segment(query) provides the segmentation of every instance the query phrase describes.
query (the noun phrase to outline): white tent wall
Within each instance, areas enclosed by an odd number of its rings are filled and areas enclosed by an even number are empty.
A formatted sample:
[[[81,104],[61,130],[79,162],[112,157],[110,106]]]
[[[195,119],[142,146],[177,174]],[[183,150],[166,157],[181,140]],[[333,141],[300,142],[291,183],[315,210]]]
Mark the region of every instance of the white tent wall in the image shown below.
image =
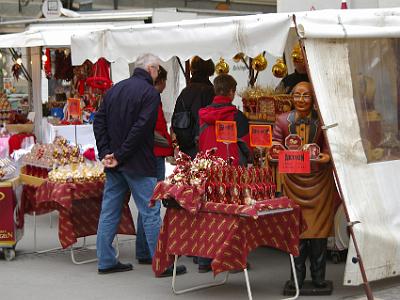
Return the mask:
[[[303,1],[295,0],[277,0],[277,12],[289,12],[304,11],[308,11],[312,9],[320,10],[325,9],[340,9],[342,0],[301,0]],[[400,0],[347,0],[347,5],[349,9],[377,8],[392,7],[400,7]]]
[[[398,275],[400,271],[400,217],[398,213],[400,205],[396,195],[400,195],[400,187],[398,183],[398,175],[400,168],[400,160],[368,164],[361,140],[360,129],[353,97],[353,84],[351,77],[348,48],[348,42],[344,40],[316,39],[305,39],[305,45],[310,72],[324,125],[339,124],[327,130],[327,136],[338,177],[342,190],[342,196],[346,204],[351,222],[356,221],[362,222],[353,227],[368,279],[371,281]],[[358,264],[352,263],[352,258],[357,256],[355,252],[354,245],[350,243],[344,279],[344,285],[358,285],[363,283]]]

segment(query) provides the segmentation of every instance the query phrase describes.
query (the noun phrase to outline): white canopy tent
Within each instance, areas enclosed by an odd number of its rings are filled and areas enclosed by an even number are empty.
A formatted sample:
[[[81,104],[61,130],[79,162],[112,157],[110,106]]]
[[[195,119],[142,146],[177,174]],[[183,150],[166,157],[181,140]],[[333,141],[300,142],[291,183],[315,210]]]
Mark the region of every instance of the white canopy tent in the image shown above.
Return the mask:
[[[325,125],[338,124],[326,131],[335,167],[351,222],[362,222],[353,226],[368,280],[375,280],[400,275],[400,202],[398,198],[400,191],[399,178],[400,160],[389,160],[382,162],[368,162],[365,147],[362,142],[363,137],[355,103],[355,95],[360,83],[355,81],[359,75],[371,77],[376,82],[377,90],[375,105],[380,114],[384,115],[387,104],[392,102],[399,109],[400,90],[396,83],[398,75],[395,59],[400,53],[394,53],[388,45],[390,41],[386,38],[400,38],[400,9],[344,10],[312,11],[297,17],[297,29],[304,41],[311,78],[315,90],[322,119]],[[343,284],[356,285],[363,283],[358,264],[352,263],[352,258],[357,256],[355,251],[354,244],[350,243]],[[400,117],[397,112],[390,113],[396,123]],[[373,56],[368,60],[368,53],[385,53],[380,56]],[[353,54],[355,47],[359,51],[357,56]],[[384,102],[387,93],[389,96],[388,102]],[[361,73],[354,76],[355,70]]]
[[[112,22],[101,23],[99,22],[92,23],[58,24],[30,24],[25,31],[18,33],[0,35],[0,48],[32,47],[45,46],[49,47],[62,46],[70,46],[71,42],[71,36],[77,32],[89,32],[93,30],[105,29],[109,29],[128,24],[132,24],[132,22],[125,22],[116,23]],[[137,20],[136,24],[144,23]]]
[[[359,125],[353,97],[354,84],[351,79],[348,51],[348,40],[378,38],[400,38],[400,9],[349,10],[332,10],[295,13],[298,31],[305,44],[311,78],[314,85],[323,122],[327,125],[338,123],[338,126],[328,129],[327,136],[344,199],[352,222],[361,221],[354,228],[368,279],[375,280],[398,275],[400,271],[400,219],[397,213],[400,209],[400,203],[396,197],[400,192],[398,181],[400,166],[400,160],[372,163],[368,163],[362,146]],[[175,55],[183,59],[187,59],[196,54],[206,58],[232,57],[235,53],[243,52],[252,57],[264,50],[277,57],[281,56],[288,36],[291,18],[288,14],[268,14],[251,16],[189,21],[185,22],[134,26],[74,35],[71,43],[73,64],[81,64],[86,58],[94,61],[103,56],[111,61],[122,58],[132,63],[140,53],[151,52],[166,60]],[[352,258],[357,256],[351,242],[344,279],[344,285],[357,285],[362,283],[359,265],[352,262]]]
[[[71,45],[72,63],[77,66],[87,59],[93,62],[100,57],[105,57],[108,61],[124,60],[130,63],[134,62],[139,54],[150,52],[155,54],[168,63],[162,65],[167,67],[168,75],[167,88],[162,97],[164,111],[168,121],[171,116],[174,108],[174,104],[180,90],[180,83],[184,81],[179,78],[180,73],[176,61],[172,58],[176,56],[183,60],[190,59],[194,54],[206,59],[211,57],[216,63],[221,56],[231,65],[231,73],[238,81],[238,92],[247,85],[248,71],[240,64],[233,64],[232,57],[239,52],[243,52],[250,56],[255,56],[266,50],[266,57],[269,62],[268,70],[259,74],[258,81],[275,87],[278,80],[271,75],[271,68],[277,56],[281,58],[292,21],[290,14],[268,14],[266,15],[257,15],[187,20],[176,22],[148,24],[125,27],[114,29],[94,31],[89,33],[77,34],[72,37]],[[234,102],[238,106],[242,105],[238,97]]]
[[[284,48],[291,23],[291,16],[287,14],[269,14],[238,17],[229,17],[165,23],[141,25],[115,29],[95,31],[88,34],[77,34],[72,37],[71,45],[72,51],[72,63],[77,66],[87,59],[95,61],[102,56],[111,62],[119,58],[123,58],[129,62],[134,62],[139,54],[149,52],[157,54],[162,60],[166,61],[175,56],[185,60],[190,58],[195,54],[207,59],[211,58],[215,59],[232,57],[239,52],[243,52],[250,56],[255,56],[264,50],[275,56],[281,56]]]

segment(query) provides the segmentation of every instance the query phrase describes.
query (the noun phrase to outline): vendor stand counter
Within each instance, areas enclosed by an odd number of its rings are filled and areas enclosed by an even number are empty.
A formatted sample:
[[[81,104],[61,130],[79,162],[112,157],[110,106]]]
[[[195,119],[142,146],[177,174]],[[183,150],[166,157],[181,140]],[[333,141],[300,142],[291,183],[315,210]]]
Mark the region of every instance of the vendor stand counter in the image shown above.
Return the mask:
[[[97,234],[97,229],[101,208],[102,197],[104,186],[104,181],[96,181],[80,183],[55,183],[45,180],[32,182],[25,177],[32,177],[33,176],[26,176],[21,180],[25,183],[23,186],[22,205],[24,213],[33,214],[34,216],[47,213],[56,210],[59,212],[59,225],[58,230],[59,240],[62,248],[66,248],[71,247],[71,258],[74,263],[79,264],[89,262],[94,260],[79,262],[75,260],[72,246],[76,243],[78,238]],[[133,221],[127,200],[124,205],[121,221],[118,230],[119,234],[135,235],[135,230]],[[45,251],[36,251],[36,240],[35,242],[35,251],[41,253]]]
[[[15,259],[15,247],[18,241],[22,238],[23,230],[23,225],[19,221],[19,204],[17,200],[17,190],[19,187],[19,177],[13,179],[1,182],[0,183],[0,249],[3,249],[5,259],[8,261]]]
[[[69,142],[84,145],[88,144],[92,145],[96,148],[96,141],[94,135],[93,128],[93,124],[81,125],[54,125],[50,124],[46,118],[43,121],[43,143],[52,143],[56,136],[61,136],[67,139]]]
[[[300,208],[290,199],[283,197],[275,199],[260,201],[254,206],[205,202],[198,211],[181,207],[168,207],[166,213],[160,233],[157,247],[153,264],[153,270],[156,276],[160,276],[168,267],[174,264],[174,270],[172,282],[172,288],[175,294],[179,294],[204,288],[224,284],[228,278],[229,271],[244,270],[244,272],[249,299],[252,299],[250,284],[247,269],[247,257],[249,252],[260,246],[269,246],[280,250],[289,254],[293,273],[296,274],[293,256],[298,256],[299,235],[304,231],[306,226],[303,220]],[[220,273],[227,272],[224,281],[206,284],[178,291],[175,287],[177,259],[179,255],[206,257],[213,259],[211,266],[215,276]],[[296,275],[294,276],[296,288],[296,296],[286,299],[297,299],[299,292]]]

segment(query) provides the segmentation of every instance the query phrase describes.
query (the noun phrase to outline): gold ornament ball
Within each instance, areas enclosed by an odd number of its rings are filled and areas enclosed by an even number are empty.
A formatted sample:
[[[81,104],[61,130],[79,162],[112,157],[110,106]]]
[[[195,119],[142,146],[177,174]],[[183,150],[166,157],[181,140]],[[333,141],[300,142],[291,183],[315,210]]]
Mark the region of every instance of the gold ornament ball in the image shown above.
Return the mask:
[[[278,78],[282,78],[286,76],[287,74],[287,67],[282,58],[278,58],[276,62],[272,68],[272,72],[274,76]]]
[[[253,58],[252,63],[252,68],[257,71],[261,71],[265,70],[268,64],[268,63],[264,55],[262,54],[260,54]]]
[[[216,64],[215,68],[215,72],[217,75],[224,74],[228,74],[229,72],[229,67],[228,63],[225,62],[223,58],[220,58],[219,62]]]

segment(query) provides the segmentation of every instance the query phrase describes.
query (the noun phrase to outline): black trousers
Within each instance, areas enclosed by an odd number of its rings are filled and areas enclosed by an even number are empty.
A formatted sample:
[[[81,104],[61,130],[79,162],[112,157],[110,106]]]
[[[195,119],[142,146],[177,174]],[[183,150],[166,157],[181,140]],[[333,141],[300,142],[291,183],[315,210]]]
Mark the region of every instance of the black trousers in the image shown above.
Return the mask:
[[[306,277],[306,266],[305,264],[308,257],[310,260],[310,265],[311,277],[313,282],[319,282],[325,280],[326,261],[327,245],[327,238],[319,238],[315,239],[301,239],[299,245],[299,256],[294,258],[296,272],[299,285],[302,285]]]

